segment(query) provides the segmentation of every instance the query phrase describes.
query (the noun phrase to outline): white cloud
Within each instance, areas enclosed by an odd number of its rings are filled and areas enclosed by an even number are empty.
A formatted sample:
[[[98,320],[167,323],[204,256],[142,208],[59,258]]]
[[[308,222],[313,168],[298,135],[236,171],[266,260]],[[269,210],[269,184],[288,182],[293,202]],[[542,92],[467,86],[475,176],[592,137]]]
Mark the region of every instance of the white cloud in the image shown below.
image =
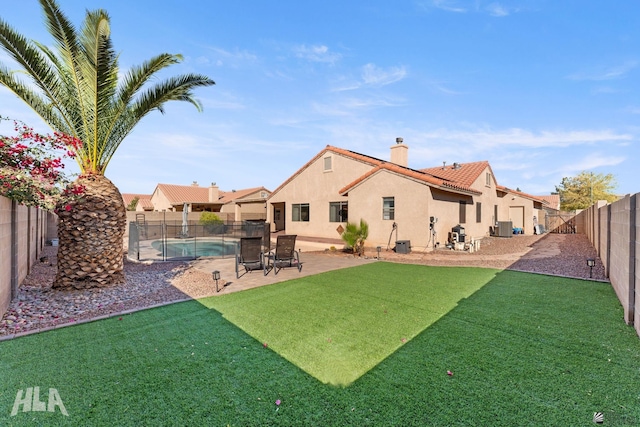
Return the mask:
[[[619,133],[609,130],[544,131],[536,132],[518,128],[513,128],[502,130],[495,130],[488,128],[479,128],[471,131],[462,131],[441,129],[419,135],[425,140],[448,141],[454,141],[471,144],[478,149],[485,149],[503,146],[516,146],[533,148],[554,147],[563,147],[601,142],[622,141],[628,141],[633,139],[632,135]]]
[[[572,161],[558,170],[559,172],[563,172],[565,176],[586,170],[592,170],[600,167],[613,166],[620,164],[626,160],[626,157],[620,156],[609,156],[602,152],[596,152],[594,153],[589,153],[589,155],[577,160]]]
[[[317,62],[333,64],[341,59],[341,55],[330,51],[328,47],[324,45],[316,45],[308,46],[303,44],[303,45],[294,46],[292,50],[293,50],[295,56],[313,62]]]
[[[416,3],[425,10],[436,9],[442,10],[447,12],[460,13],[474,12],[477,13],[486,13],[495,17],[504,17],[520,10],[520,9],[512,7],[508,7],[498,2],[493,2],[483,5],[481,0],[476,0],[472,5],[470,1],[465,2],[461,0],[427,0]]]
[[[407,74],[405,67],[391,67],[385,70],[376,66],[376,65],[369,63],[364,66],[362,72],[362,79],[365,85],[382,86],[394,83],[405,78]]]
[[[441,93],[443,93],[449,95],[459,95],[463,93],[458,91],[457,91],[447,88],[449,87],[444,86],[444,84],[439,82],[431,82],[430,85],[433,89]]]
[[[463,13],[467,12],[467,8],[460,6],[456,0],[432,0],[429,2],[424,2],[420,4],[424,7],[429,7],[429,6],[450,12]]]
[[[335,82],[332,91],[337,92],[355,90],[367,86],[373,86],[378,87],[383,86],[397,82],[403,79],[407,76],[407,72],[405,66],[394,67],[390,67],[386,69],[381,68],[371,63],[362,66],[360,79],[349,77],[342,77]]]
[[[575,80],[591,80],[595,81],[610,80],[624,78],[631,71],[638,66],[639,62],[634,60],[635,61],[628,61],[620,65],[606,68],[604,67],[600,67],[595,70],[578,72],[567,76],[568,79]]]
[[[508,16],[510,13],[506,8],[498,3],[491,3],[485,8],[491,16],[500,17]]]
[[[208,47],[208,49],[214,53],[214,59],[210,60],[203,56],[197,57],[197,63],[202,64],[210,62],[215,63],[217,67],[226,65],[233,66],[237,66],[243,63],[251,63],[255,62],[259,59],[256,55],[246,51],[241,51],[237,50],[232,52],[218,47]]]

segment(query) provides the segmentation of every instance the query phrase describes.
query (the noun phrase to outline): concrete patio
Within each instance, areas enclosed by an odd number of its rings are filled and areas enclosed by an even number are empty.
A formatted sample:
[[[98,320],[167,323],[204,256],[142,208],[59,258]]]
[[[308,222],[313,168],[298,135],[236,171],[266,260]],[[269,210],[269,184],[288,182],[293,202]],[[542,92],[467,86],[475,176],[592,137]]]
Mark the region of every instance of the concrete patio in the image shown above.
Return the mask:
[[[192,268],[211,274],[215,270],[220,271],[221,283],[225,284],[218,294],[223,294],[240,291],[284,281],[317,274],[328,271],[376,262],[375,259],[346,256],[342,257],[330,257],[321,253],[300,251],[300,258],[302,268],[300,272],[296,267],[279,268],[277,276],[271,269],[265,277],[262,270],[257,270],[246,272],[240,265],[240,278],[236,278],[234,258],[201,258],[192,262]]]

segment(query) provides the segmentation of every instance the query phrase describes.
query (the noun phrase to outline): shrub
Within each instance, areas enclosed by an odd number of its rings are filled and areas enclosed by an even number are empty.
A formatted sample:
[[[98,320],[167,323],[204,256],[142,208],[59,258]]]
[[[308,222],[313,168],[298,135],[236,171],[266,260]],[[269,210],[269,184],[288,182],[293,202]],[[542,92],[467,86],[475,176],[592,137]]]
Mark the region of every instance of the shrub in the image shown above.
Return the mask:
[[[348,222],[344,231],[341,237],[346,242],[348,246],[352,248],[354,254],[358,254],[360,256],[364,255],[364,248],[365,242],[368,236],[368,223],[361,218],[359,226],[357,224]]]
[[[222,219],[215,213],[211,212],[203,212],[199,220],[199,224],[203,225],[206,230],[210,233],[214,233],[222,227],[223,223]]]

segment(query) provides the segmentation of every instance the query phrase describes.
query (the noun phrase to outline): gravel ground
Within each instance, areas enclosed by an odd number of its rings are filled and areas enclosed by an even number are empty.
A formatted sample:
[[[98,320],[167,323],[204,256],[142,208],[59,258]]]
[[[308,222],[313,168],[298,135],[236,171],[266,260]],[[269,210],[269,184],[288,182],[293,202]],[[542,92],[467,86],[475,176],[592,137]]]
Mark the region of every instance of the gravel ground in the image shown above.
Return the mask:
[[[20,292],[0,321],[0,339],[77,323],[124,314],[140,309],[214,294],[209,274],[190,267],[190,262],[171,262],[147,264],[125,261],[126,284],[89,290],[60,290],[50,288],[56,273],[56,261],[57,247],[47,246],[42,253],[42,262],[36,263],[20,288]],[[511,238],[498,238],[490,237],[482,239],[480,250],[473,253],[443,249],[427,252],[419,252],[416,247],[411,254],[399,254],[383,251],[380,258],[387,261],[443,266],[476,266],[498,268],[589,279],[589,269],[586,264],[586,258],[596,258],[592,274],[594,280],[606,280],[603,266],[585,235],[573,234],[561,235],[549,234],[540,236],[515,236]],[[338,252],[324,252],[329,256],[353,256]],[[366,255],[376,255],[375,250],[368,249]]]
[[[585,235],[577,234],[544,234],[542,235],[516,235],[511,238],[488,237],[481,239],[480,250],[472,253],[465,251],[454,251],[447,249],[439,249],[429,252],[413,252],[409,254],[398,254],[391,252],[382,252],[380,257],[384,260],[439,266],[475,266],[496,268],[588,279],[590,278],[590,272],[586,262],[589,257],[597,260],[592,272],[592,278],[596,280],[607,280],[604,274],[604,268],[595,250]],[[368,256],[375,253],[374,249],[367,251]]]

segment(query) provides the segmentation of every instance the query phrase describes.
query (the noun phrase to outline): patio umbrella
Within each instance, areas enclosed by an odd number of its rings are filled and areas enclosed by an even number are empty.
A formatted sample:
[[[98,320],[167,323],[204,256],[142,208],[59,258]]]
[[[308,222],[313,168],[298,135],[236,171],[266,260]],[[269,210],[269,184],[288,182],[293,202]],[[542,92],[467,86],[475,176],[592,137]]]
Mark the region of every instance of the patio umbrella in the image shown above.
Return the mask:
[[[183,204],[182,225],[182,233],[183,237],[187,237],[188,235],[188,205],[186,202]]]

